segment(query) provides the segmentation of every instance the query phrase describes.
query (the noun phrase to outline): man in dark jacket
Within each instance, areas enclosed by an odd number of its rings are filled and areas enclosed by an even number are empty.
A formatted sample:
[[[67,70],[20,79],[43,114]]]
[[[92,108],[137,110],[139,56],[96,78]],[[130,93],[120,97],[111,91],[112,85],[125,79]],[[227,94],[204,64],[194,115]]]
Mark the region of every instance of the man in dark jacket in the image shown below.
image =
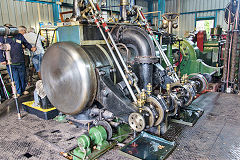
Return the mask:
[[[19,33],[15,36],[11,37],[9,35],[6,39],[2,36],[0,36],[0,43],[6,43],[10,44],[11,48],[10,54],[12,63],[11,66],[12,70],[13,78],[16,84],[16,87],[18,96],[23,95],[21,94],[25,94],[28,92],[25,92],[26,84],[25,76],[26,74],[24,56],[24,52],[22,46],[23,45],[30,50],[34,52],[36,49],[35,47],[31,47],[33,46],[27,42],[23,35]],[[6,53],[4,51],[0,50],[0,60],[2,65],[6,65],[6,58],[4,53]],[[9,65],[7,65],[7,69],[10,76],[10,74]]]

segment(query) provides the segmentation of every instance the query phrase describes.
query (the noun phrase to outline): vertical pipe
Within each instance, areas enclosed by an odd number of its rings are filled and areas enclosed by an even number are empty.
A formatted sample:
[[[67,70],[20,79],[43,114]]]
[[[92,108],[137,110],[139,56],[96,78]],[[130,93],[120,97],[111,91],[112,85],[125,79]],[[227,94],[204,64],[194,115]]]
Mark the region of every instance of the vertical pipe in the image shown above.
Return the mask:
[[[120,11],[121,16],[121,20],[124,22],[127,21],[127,8],[125,8],[129,5],[128,0],[120,0],[120,9],[121,13]]]
[[[180,26],[181,28],[180,23],[180,16],[178,19],[178,26],[179,24],[178,31],[178,37],[180,34]],[[180,4],[180,0],[178,0],[178,12],[179,16],[181,12],[180,6],[181,2]]]
[[[195,24],[194,25],[196,29],[197,16],[197,11],[195,14]]]
[[[147,86],[150,82],[152,85],[153,70],[153,66],[152,64],[148,64],[144,63],[146,64],[140,64],[139,67],[140,82],[141,86],[138,87],[145,89],[146,90],[147,90]]]
[[[230,43],[228,56],[227,65],[227,77],[226,84],[226,88],[228,88],[229,76],[230,70],[230,66],[231,60],[230,62],[231,58],[232,45],[233,39],[233,34],[231,34],[231,39]]]
[[[239,18],[239,3],[238,1],[237,10],[235,16],[236,16],[235,19],[235,28],[234,26],[235,30],[233,32],[233,47],[232,51],[231,64],[230,81],[232,83],[234,82],[236,69],[236,62],[237,54],[238,40],[239,30],[238,32]]]
[[[227,62],[228,58],[228,55],[230,47],[230,31],[228,31],[226,37],[225,51],[224,56],[224,61],[223,76],[223,82],[226,82],[227,74],[227,66],[228,62],[227,64],[228,60]]]
[[[132,8],[135,4],[135,0],[130,0],[130,9],[132,9]]]
[[[228,56],[230,48],[230,27],[231,15],[232,5],[230,5],[228,13],[228,29],[226,38],[225,51],[224,56],[224,60],[223,75],[223,82],[226,82],[227,78],[227,74],[228,60]]]
[[[238,75],[238,86],[240,90],[240,53],[239,56],[239,62]]]
[[[233,83],[234,81],[236,69],[236,62],[237,54],[237,50],[238,42],[237,44],[238,40],[238,32],[239,34],[238,30],[234,30],[233,33],[234,31],[233,36],[233,43],[232,50],[231,65],[230,79],[230,83]]]
[[[73,0],[73,11],[72,18],[78,18],[80,16],[80,12],[81,12],[78,6],[78,0]]]

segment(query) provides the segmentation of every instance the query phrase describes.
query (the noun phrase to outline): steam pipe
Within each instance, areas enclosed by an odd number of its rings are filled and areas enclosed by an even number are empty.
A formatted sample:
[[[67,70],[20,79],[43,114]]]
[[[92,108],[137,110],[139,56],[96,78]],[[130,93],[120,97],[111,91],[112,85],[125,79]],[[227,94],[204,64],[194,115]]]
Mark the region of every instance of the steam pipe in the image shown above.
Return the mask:
[[[75,18],[79,17],[81,15],[80,11],[81,13],[79,6],[78,5],[78,1],[80,0],[73,0],[73,13],[72,17]]]
[[[147,21],[147,20],[141,10],[139,9],[142,9],[137,7],[137,6],[133,7],[136,9],[138,15],[145,25],[146,29],[149,33],[157,47],[165,63],[169,68],[171,73],[173,74],[172,77],[174,81],[174,82],[179,81],[179,79],[175,71],[174,70],[172,65],[162,49],[159,43],[153,33],[152,29]]]
[[[155,55],[155,48],[153,42],[150,38],[147,33],[138,27],[126,27],[121,33],[121,35],[119,39],[118,39],[120,42],[125,44],[128,48],[132,48],[134,51],[136,56],[134,61],[140,64],[138,69],[140,81],[141,86],[139,87],[146,89],[147,84],[150,83],[152,84],[153,70],[153,63],[157,62],[157,59]]]
[[[122,21],[125,21],[123,22],[127,21],[127,8],[126,8],[128,4],[129,6],[128,0],[120,0],[120,4],[121,12]]]

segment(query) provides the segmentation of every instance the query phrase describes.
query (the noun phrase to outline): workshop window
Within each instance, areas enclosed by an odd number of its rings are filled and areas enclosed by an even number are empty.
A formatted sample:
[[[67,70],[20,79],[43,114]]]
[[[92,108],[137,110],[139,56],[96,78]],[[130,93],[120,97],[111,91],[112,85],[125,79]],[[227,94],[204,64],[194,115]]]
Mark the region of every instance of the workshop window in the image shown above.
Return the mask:
[[[196,30],[199,31],[205,30],[207,35],[207,39],[211,38],[210,37],[210,29],[213,28],[214,28],[214,19],[209,19],[205,20],[197,20],[196,23]]]

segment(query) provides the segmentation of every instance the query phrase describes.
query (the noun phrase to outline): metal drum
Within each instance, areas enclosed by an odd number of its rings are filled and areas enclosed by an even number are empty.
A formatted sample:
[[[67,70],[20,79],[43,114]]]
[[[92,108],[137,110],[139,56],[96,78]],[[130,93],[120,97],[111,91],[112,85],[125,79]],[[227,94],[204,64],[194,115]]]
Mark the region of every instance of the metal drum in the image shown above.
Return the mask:
[[[55,44],[48,48],[43,58],[41,67],[42,77],[44,89],[51,103],[60,111],[66,114],[70,114],[72,115],[80,113],[85,107],[92,105],[97,92],[97,86],[98,82],[96,73],[95,69],[98,67],[105,66],[111,64],[109,61],[109,57],[106,56],[106,51],[103,47],[99,45],[83,46],[70,42],[61,42]]]

